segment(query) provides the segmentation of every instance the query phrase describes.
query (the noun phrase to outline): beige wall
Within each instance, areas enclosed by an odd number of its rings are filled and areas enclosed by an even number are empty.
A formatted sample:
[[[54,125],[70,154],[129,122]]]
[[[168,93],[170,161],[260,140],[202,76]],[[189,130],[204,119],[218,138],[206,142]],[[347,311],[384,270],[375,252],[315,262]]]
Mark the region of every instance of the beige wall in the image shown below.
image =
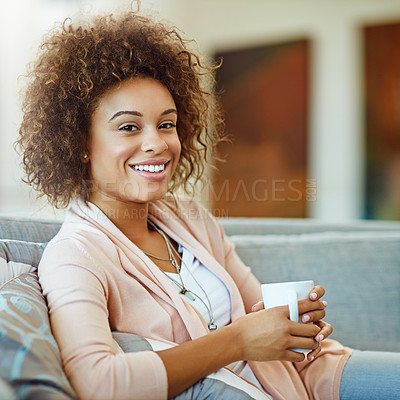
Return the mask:
[[[364,161],[363,146],[362,95],[361,90],[362,74],[362,43],[359,28],[368,23],[400,21],[400,1],[394,0],[237,0],[142,0],[143,8],[156,10],[157,14],[170,20],[190,37],[195,38],[202,52],[212,54],[217,51],[282,41],[302,36],[312,39],[312,59],[310,125],[309,163],[310,175],[317,182],[317,200],[311,204],[311,217],[341,220],[361,217],[364,187],[363,180]],[[16,138],[20,116],[17,99],[17,76],[23,72],[25,64],[33,55],[33,49],[43,33],[56,21],[79,12],[78,1],[14,0],[3,7],[3,22],[0,26],[1,49],[0,80],[1,93],[0,104],[0,212],[53,213],[49,208],[42,209],[44,203],[35,203],[26,186],[20,183],[21,172],[11,144]],[[126,6],[130,1],[83,1],[83,11],[114,10],[119,5]]]

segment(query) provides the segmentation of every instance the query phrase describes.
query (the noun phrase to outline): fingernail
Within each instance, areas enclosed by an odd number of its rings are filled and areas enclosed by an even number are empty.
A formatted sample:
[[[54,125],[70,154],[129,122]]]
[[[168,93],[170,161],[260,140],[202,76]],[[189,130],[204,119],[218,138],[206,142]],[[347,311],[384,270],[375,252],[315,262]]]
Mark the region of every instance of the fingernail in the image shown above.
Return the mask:
[[[328,304],[326,301],[322,301],[323,304],[326,308]]]
[[[310,298],[314,300],[317,299],[317,294],[314,292],[310,294]]]
[[[311,318],[307,315],[305,315],[302,317],[302,321],[305,323],[309,321],[310,319]]]
[[[318,342],[322,342],[324,340],[324,336],[321,334],[322,335],[318,335],[316,338],[316,339]]]

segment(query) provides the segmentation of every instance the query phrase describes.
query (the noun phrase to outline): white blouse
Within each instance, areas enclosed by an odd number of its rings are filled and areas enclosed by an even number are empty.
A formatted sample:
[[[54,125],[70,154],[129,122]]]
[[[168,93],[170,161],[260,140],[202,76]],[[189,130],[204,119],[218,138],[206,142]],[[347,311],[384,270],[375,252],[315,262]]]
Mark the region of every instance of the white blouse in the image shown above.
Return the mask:
[[[178,291],[180,288],[175,282],[182,285],[194,295],[194,300],[181,293],[180,295],[186,300],[190,302],[201,314],[209,325],[212,320],[217,327],[225,326],[230,323],[231,315],[231,302],[230,295],[226,287],[222,281],[195,258],[191,252],[179,244],[178,250],[182,257],[180,278],[178,273],[166,273],[171,279]]]
[[[195,299],[191,300],[187,295],[180,293],[183,298],[191,303],[201,314],[208,325],[213,320],[215,325],[219,328],[228,325],[231,321],[231,302],[230,295],[224,283],[214,274],[198,261],[190,251],[178,243],[178,251],[181,255],[182,261],[181,265],[180,278],[178,273],[174,273],[166,272],[174,285],[180,292],[182,283],[183,282],[185,288],[193,294]],[[227,365],[231,370],[254,384],[265,391],[257,379],[247,362],[243,361]]]

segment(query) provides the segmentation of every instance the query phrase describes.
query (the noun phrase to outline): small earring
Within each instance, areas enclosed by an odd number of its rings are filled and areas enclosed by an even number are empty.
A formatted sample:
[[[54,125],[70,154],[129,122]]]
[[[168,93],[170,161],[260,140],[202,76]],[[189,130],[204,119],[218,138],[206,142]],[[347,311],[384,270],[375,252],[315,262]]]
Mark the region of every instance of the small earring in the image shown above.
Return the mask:
[[[88,154],[85,153],[83,156],[83,159],[87,160],[86,159],[88,158]]]

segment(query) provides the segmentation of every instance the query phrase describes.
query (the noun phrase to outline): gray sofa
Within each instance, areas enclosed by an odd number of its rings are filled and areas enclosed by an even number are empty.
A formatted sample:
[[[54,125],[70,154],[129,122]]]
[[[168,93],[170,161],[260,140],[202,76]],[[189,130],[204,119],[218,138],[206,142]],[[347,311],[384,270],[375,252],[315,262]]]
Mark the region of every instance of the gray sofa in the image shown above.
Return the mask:
[[[400,222],[356,221],[349,223],[324,223],[316,220],[274,219],[255,219],[238,218],[220,220],[226,233],[235,244],[238,254],[252,269],[262,283],[312,279],[326,288],[327,319],[334,327],[333,337],[346,345],[363,350],[400,351]],[[60,220],[48,220],[8,216],[2,215],[0,222],[0,399],[70,399],[76,397],[62,370],[60,355],[49,326],[46,302],[42,296],[35,271],[45,244],[56,234],[61,224]]]

